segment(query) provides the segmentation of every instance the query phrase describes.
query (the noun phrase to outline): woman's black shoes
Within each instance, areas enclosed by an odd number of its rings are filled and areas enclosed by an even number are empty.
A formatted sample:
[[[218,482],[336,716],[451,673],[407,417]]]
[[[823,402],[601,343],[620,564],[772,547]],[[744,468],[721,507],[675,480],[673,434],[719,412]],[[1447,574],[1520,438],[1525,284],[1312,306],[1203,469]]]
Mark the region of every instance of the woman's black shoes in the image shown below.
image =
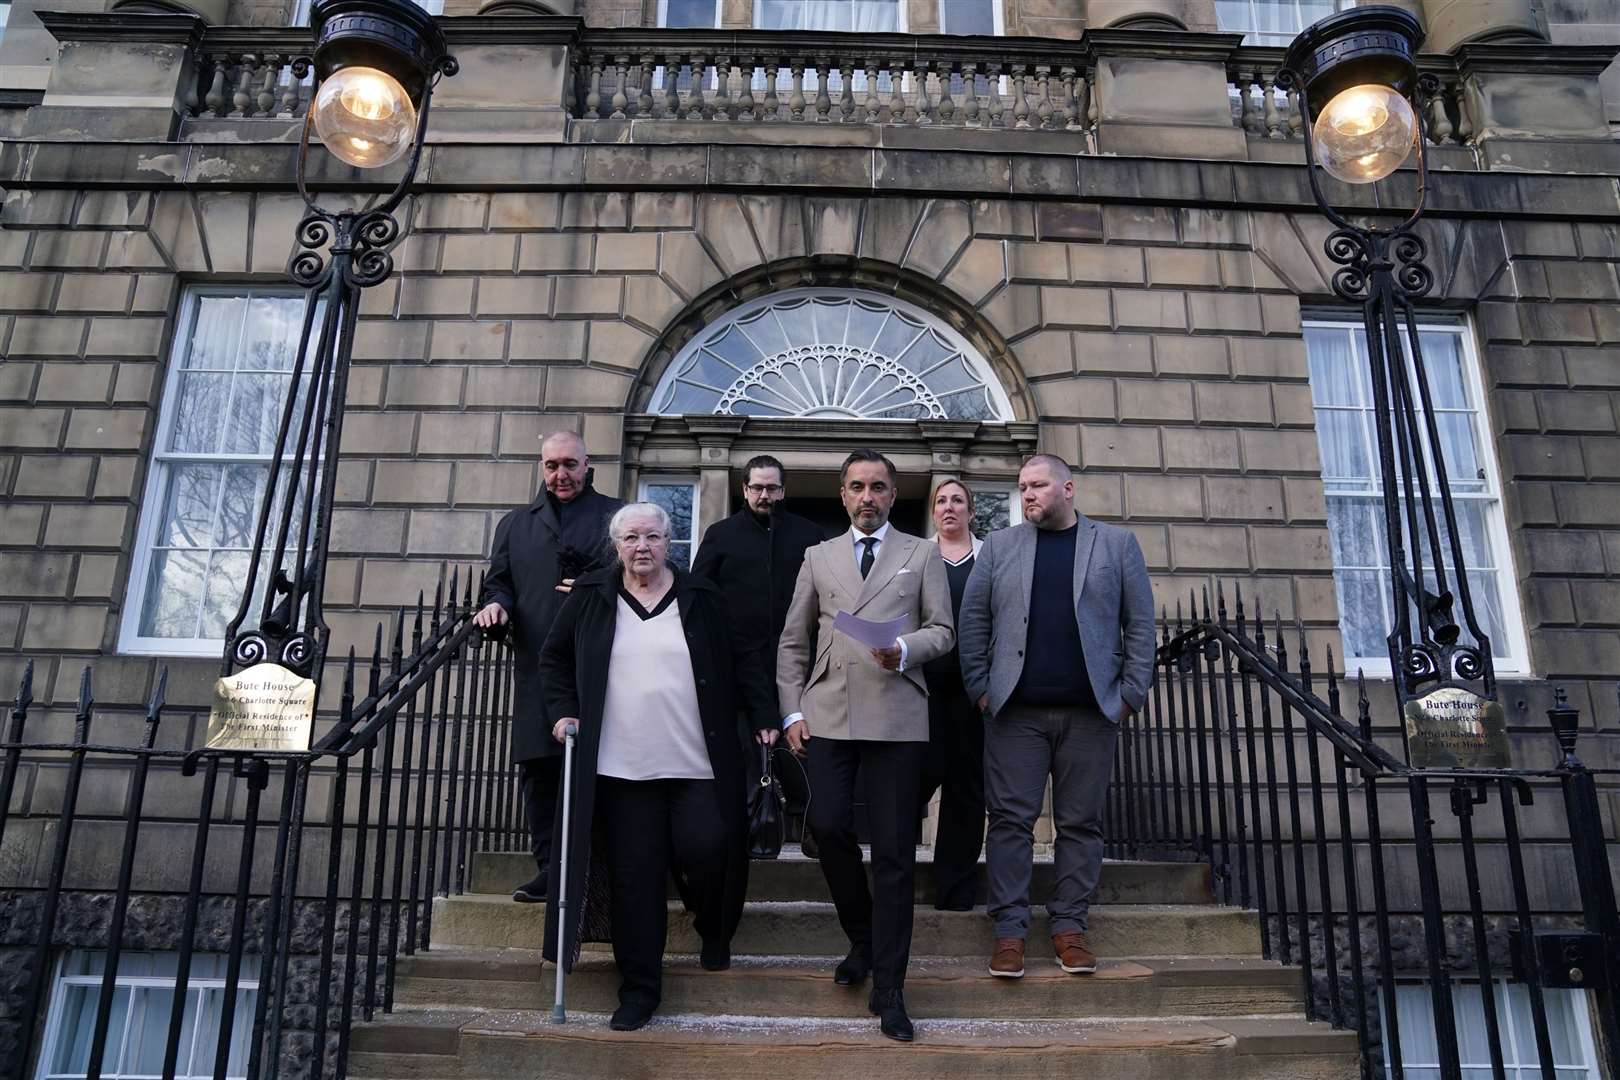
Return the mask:
[[[543,902],[547,899],[548,887],[548,876],[546,872],[541,872],[530,881],[514,890],[512,897],[514,901],[522,903],[538,903]]]
[[[656,1005],[646,1005],[639,1003],[621,1003],[610,1018],[610,1028],[615,1031],[635,1031],[643,1027],[648,1023],[656,1009]]]
[[[720,942],[712,942],[705,940],[702,945],[700,957],[700,964],[705,971],[714,972],[727,970],[731,965],[731,957],[728,943]]]
[[[905,1009],[902,991],[897,989],[873,989],[869,1001],[869,1011],[880,1018],[880,1031],[885,1037],[904,1042],[911,1042],[915,1038],[913,1026]]]

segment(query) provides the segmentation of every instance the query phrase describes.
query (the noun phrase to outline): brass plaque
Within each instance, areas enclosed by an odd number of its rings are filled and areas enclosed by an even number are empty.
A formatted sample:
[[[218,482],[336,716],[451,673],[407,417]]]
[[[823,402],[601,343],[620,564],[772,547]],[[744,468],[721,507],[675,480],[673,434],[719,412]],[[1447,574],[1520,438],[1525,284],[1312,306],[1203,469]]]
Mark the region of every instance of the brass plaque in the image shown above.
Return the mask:
[[[1459,687],[1443,687],[1406,703],[1403,714],[1408,756],[1411,765],[1418,768],[1508,768],[1510,764],[1504,711],[1501,704]]]
[[[254,751],[308,751],[311,741],[316,692],[316,683],[276,664],[261,663],[216,681],[205,744],[212,749]]]

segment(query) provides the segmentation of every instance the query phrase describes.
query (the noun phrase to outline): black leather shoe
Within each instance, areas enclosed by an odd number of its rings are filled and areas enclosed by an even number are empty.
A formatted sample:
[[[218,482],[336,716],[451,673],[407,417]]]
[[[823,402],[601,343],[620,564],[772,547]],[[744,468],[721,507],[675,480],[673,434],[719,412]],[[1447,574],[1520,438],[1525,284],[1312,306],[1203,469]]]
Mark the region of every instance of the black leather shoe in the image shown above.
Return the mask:
[[[610,1028],[615,1031],[635,1031],[646,1025],[656,1009],[656,1005],[648,1005],[640,1003],[621,1003],[610,1018]]]
[[[862,946],[855,946],[837,966],[834,975],[835,984],[842,986],[853,986],[864,982],[870,973],[872,965],[869,948]]]
[[[731,965],[731,957],[728,943],[721,942],[712,942],[704,940],[701,947],[700,962],[701,966],[704,970],[714,972],[727,970]]]
[[[544,871],[536,875],[532,880],[514,890],[512,897],[514,901],[522,903],[541,903],[547,899],[548,889],[548,875]]]
[[[903,1042],[912,1042],[915,1037],[913,1026],[905,1010],[902,991],[897,989],[888,990],[874,989],[869,1000],[869,1011],[880,1018],[880,1032],[886,1037]]]

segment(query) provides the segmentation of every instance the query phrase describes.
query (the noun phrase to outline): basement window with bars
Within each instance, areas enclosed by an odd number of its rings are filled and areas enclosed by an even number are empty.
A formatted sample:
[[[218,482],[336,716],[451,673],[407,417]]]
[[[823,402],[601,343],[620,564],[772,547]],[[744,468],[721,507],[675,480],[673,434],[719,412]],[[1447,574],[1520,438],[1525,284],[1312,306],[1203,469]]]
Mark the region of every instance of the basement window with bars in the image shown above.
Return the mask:
[[[306,373],[294,390],[292,377],[307,302],[301,290],[243,287],[192,287],[183,298],[165,384],[121,630],[121,651],[162,655],[205,655],[217,652],[242,595],[282,413],[289,392],[303,402],[311,381]],[[261,597],[268,581],[268,554],[255,584],[255,597]],[[292,471],[283,469],[277,487],[284,490]]]
[[[1346,667],[1381,676],[1390,672],[1386,638],[1392,625],[1391,570],[1382,509],[1383,489],[1373,414],[1372,385],[1362,323],[1312,318],[1304,327]],[[1498,468],[1491,449],[1478,362],[1466,327],[1458,322],[1420,323],[1419,336],[1452,493],[1476,617],[1490,640],[1498,672],[1522,672],[1528,669],[1526,645],[1503,510]],[[1448,570],[1453,566],[1444,520],[1439,523]],[[1470,641],[1459,601],[1452,613]]]
[[[1586,991],[1550,988],[1544,991],[1546,1019],[1555,1075],[1544,1080],[1601,1080]],[[1494,997],[1505,1080],[1543,1080],[1529,990],[1523,983],[1494,982]],[[1396,986],[1396,1017],[1400,1035],[1402,1069],[1406,1080],[1441,1080],[1432,995],[1429,985],[1420,983]],[[1479,983],[1453,984],[1452,1001],[1462,1068],[1465,1080],[1489,1080],[1493,1071],[1482,989]],[[1385,1077],[1395,1080],[1387,1040],[1385,1046]]]
[[[141,1080],[162,1075],[177,982],[178,953],[125,952],[120,955],[101,1072],[103,1080]],[[36,1080],[80,1080],[87,1075],[106,954],[96,950],[71,950],[61,957],[51,993]],[[178,1080],[208,1080],[213,1074],[225,998],[227,958],[224,954],[193,954],[186,993],[175,1075]],[[233,1080],[246,1075],[258,989],[258,957],[244,955],[230,1032],[230,1052],[225,1074]]]

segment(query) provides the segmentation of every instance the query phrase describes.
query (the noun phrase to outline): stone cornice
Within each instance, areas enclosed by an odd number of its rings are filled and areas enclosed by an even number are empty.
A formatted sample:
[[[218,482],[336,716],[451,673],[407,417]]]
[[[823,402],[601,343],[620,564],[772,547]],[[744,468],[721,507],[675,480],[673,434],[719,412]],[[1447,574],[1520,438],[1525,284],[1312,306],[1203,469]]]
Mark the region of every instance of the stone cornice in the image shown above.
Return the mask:
[[[35,15],[57,41],[83,41],[87,42],[180,44],[194,47],[200,43],[206,24],[200,16],[189,14],[135,14],[119,12],[105,13],[40,11]]]
[[[566,45],[575,43],[586,28],[582,16],[536,15],[481,15],[442,17],[438,20],[452,49],[465,45]]]
[[[629,145],[429,143],[415,191],[727,191],[757,193],[956,198],[1017,198],[1026,200],[1316,212],[1303,165],[1087,155],[795,146],[792,156],[773,145]],[[0,145],[0,186],[12,188],[244,190],[290,192],[297,148],[291,144],[8,142]],[[1452,171],[1433,174],[1428,206],[1431,217],[1543,218],[1620,220],[1620,193],[1616,176]],[[1360,189],[1334,185],[1334,203],[1349,214],[1405,214],[1415,199],[1415,175],[1406,169],[1387,181]],[[398,180],[397,166],[368,176],[325,155],[311,156],[311,186],[319,190],[364,192],[385,190]]]
[[[1456,50],[1457,64],[1462,74],[1480,71],[1595,77],[1600,76],[1620,52],[1620,44],[1576,45],[1541,43],[1498,43],[1484,42],[1463,45]]]
[[[1098,55],[1149,57],[1156,59],[1196,62],[1226,62],[1242,43],[1243,35],[1239,33],[1210,33],[1173,30],[1115,29],[1087,29],[1081,39]]]

